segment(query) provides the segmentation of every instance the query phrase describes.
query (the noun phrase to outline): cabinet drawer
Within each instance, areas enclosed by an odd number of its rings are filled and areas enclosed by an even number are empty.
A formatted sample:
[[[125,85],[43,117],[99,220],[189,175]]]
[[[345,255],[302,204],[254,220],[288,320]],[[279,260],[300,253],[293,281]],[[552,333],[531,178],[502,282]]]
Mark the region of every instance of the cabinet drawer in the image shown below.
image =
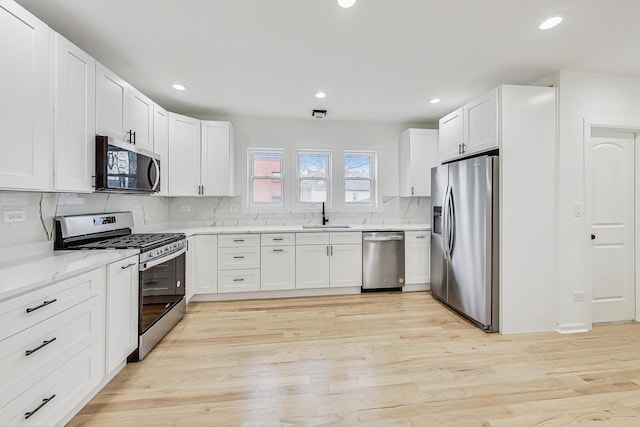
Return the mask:
[[[430,245],[430,231],[405,231],[405,241],[408,245],[408,243],[416,243],[414,244],[423,243],[426,245]]]
[[[296,233],[296,244],[299,245],[303,244],[304,245],[325,245],[329,244],[329,233],[323,232],[311,232],[307,233]]]
[[[330,244],[362,244],[362,232],[330,232]]]
[[[260,246],[260,234],[238,234],[236,235],[220,235],[218,238],[218,248],[224,248],[249,247]]]
[[[218,271],[218,292],[223,293],[239,292],[260,291],[260,269],[248,269],[246,270],[234,270]]]
[[[261,234],[261,246],[280,246],[295,245],[295,234],[291,233],[284,233],[280,234]]]
[[[0,303],[0,341],[32,326],[77,304],[93,297],[104,291],[105,279],[105,270],[101,268],[17,297]]]
[[[25,391],[34,380],[42,378],[87,347],[98,341],[103,345],[102,333],[105,326],[104,321],[105,315],[104,311],[105,303],[104,299],[101,295],[77,305],[53,317],[3,341],[0,347],[0,407],[4,406],[14,397]]]
[[[256,248],[220,248],[218,251],[218,270],[239,269],[243,269],[260,268],[260,250],[257,246]]]
[[[0,410],[0,419],[4,425],[23,426],[59,425],[64,417],[93,389],[98,385],[102,378],[104,366],[104,349],[96,343],[72,358],[66,363],[38,382],[34,381],[31,387],[21,394]],[[29,418],[25,420],[25,414],[32,412]],[[45,399],[50,399],[46,404]]]

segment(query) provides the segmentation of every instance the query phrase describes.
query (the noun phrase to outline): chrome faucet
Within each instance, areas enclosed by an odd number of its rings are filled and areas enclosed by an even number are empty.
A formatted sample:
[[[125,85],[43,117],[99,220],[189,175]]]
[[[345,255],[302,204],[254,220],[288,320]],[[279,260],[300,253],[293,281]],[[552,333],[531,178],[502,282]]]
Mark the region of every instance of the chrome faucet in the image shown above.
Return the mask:
[[[322,225],[326,225],[329,221],[329,219],[325,214],[325,204],[323,201],[322,206]]]

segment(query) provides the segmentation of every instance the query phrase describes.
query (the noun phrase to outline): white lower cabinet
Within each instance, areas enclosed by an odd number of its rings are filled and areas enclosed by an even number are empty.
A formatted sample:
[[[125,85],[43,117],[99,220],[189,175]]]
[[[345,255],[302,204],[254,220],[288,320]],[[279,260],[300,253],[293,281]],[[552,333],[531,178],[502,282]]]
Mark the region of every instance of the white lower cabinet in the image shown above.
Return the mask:
[[[59,282],[41,289],[0,302],[0,322],[3,326],[0,336],[0,419],[3,425],[21,426],[54,425],[62,424],[64,418],[99,385],[105,375],[105,341],[106,275],[104,267]]]
[[[362,285],[362,253],[361,232],[336,232],[326,233],[296,233],[296,288],[354,287]]]
[[[218,292],[222,293],[243,292],[260,291],[260,269],[242,269],[240,270],[220,270],[218,273]]]
[[[192,274],[187,279],[187,289],[192,289],[187,294],[210,294],[218,292],[218,260],[217,256],[218,248],[218,235],[198,235],[189,238],[189,251],[187,257],[187,264],[192,263],[191,267],[186,270]]]
[[[110,373],[126,360],[128,355],[138,347],[139,276],[138,271],[138,255],[110,264],[107,269],[107,285],[106,366],[106,373]]]
[[[295,289],[296,279],[296,255],[295,246],[265,246],[261,248],[261,290],[278,290]]]
[[[405,284],[425,284],[430,282],[430,231],[405,231]]]
[[[260,290],[260,234],[230,234],[218,236],[218,251],[217,255],[218,279],[218,293],[250,292]]]

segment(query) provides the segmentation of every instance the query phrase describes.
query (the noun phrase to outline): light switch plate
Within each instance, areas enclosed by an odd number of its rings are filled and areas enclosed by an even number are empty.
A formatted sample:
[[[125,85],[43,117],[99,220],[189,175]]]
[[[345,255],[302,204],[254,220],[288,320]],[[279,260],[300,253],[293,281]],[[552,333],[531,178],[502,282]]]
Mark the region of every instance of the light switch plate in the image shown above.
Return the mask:
[[[22,222],[26,221],[26,211],[4,211],[3,216],[3,222],[5,223]]]
[[[229,205],[230,209],[230,212],[234,213],[238,213],[240,211],[240,207],[239,204],[231,204]]]
[[[181,212],[190,212],[191,210],[191,206],[186,205],[182,205],[184,206],[181,206]]]

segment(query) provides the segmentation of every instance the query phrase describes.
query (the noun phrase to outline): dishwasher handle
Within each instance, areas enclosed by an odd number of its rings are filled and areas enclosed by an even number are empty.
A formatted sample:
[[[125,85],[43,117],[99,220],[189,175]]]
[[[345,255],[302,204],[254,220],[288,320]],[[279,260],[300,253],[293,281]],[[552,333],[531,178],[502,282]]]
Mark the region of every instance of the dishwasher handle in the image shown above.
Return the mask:
[[[404,240],[404,236],[387,236],[383,237],[363,237],[364,241],[399,241]]]

